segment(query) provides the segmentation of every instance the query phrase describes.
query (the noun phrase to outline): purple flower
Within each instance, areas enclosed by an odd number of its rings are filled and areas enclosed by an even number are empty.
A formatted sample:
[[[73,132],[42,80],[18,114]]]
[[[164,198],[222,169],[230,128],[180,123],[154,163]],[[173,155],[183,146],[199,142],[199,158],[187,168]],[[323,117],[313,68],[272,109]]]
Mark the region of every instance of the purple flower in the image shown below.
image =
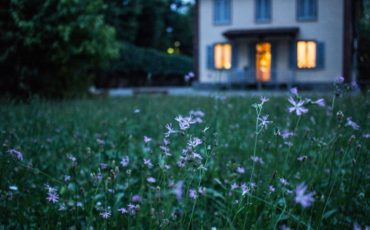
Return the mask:
[[[206,191],[206,188],[204,187],[199,187],[198,190],[199,194],[200,194],[204,195]]]
[[[173,191],[176,196],[177,200],[181,200],[183,195],[183,186],[184,182],[181,180],[177,182],[174,186],[174,187]]]
[[[297,87],[292,88],[290,89],[290,93],[291,93],[296,96],[298,96],[298,91]]]
[[[263,96],[261,96],[260,99],[262,105],[267,102],[269,101],[269,99]]]
[[[156,181],[156,179],[152,177],[148,177],[147,180],[147,182],[151,183],[155,183]]]
[[[303,161],[307,159],[307,156],[300,156],[296,158],[298,159],[297,160],[302,162]]]
[[[15,149],[11,149],[9,150],[8,151],[9,155],[10,154],[17,159],[21,161],[23,160],[23,156],[22,152],[19,151]]]
[[[148,143],[153,140],[149,137],[145,136],[144,137],[144,143]]]
[[[304,107],[303,108],[304,102],[305,101],[299,100],[298,102],[294,101],[294,100],[291,96],[288,100],[293,106],[289,108],[289,112],[291,113],[295,111],[297,116],[301,116],[303,113],[307,113],[308,111],[309,110]]]
[[[185,130],[191,127],[190,126],[190,125],[196,123],[192,120],[191,116],[187,117],[183,117],[180,115],[176,117],[175,120],[179,122],[178,123],[180,127],[181,130]]]
[[[137,194],[132,197],[132,202],[137,203],[141,202],[141,196]]]
[[[134,109],[134,111],[133,112],[137,114],[138,113],[140,113],[140,109]]]
[[[251,156],[251,158],[250,158],[253,162],[257,163],[264,164],[264,162],[262,158],[257,156]]]
[[[363,138],[368,139],[370,138],[370,133],[365,133],[367,134],[363,134]]]
[[[307,186],[303,183],[302,183],[296,187],[295,192],[295,202],[299,204],[303,207],[306,208],[310,206],[311,206],[314,201],[313,194],[314,196],[314,192],[309,193],[305,194],[307,189]]]
[[[284,178],[280,178],[279,181],[280,179],[280,183],[286,186],[287,185],[289,185],[288,181]]]
[[[197,199],[198,197],[197,191],[193,189],[189,189],[189,197],[192,199]]]
[[[100,213],[100,215],[103,219],[107,219],[111,216],[111,212],[108,210],[104,210],[104,211]]]
[[[100,168],[102,169],[106,169],[108,166],[108,164],[104,163],[100,163]]]
[[[280,226],[280,230],[292,230],[292,229],[284,224]]]
[[[237,171],[236,169],[237,173],[242,174],[246,173],[245,172],[245,169],[242,167],[237,167]]]
[[[121,166],[123,167],[127,167],[129,163],[129,157],[128,156],[124,156],[124,158],[123,156],[120,162]]]
[[[192,138],[188,141],[188,146],[194,148],[199,145],[202,144],[202,140],[196,137]]]
[[[128,211],[126,208],[119,208],[118,210],[121,214],[125,214],[129,212]]]
[[[66,175],[64,175],[64,181],[66,182],[70,181],[71,177],[72,176]]]
[[[54,203],[58,202],[59,198],[59,196],[56,191],[51,191],[49,190],[47,194],[48,195],[46,199],[50,202],[53,203]]]
[[[235,183],[231,184],[231,190],[234,190],[238,188],[239,186],[234,182]]]
[[[148,168],[152,168],[153,166],[153,165],[150,159],[144,159],[144,166],[145,164]]]
[[[335,81],[335,82],[341,84],[339,83],[343,83],[345,79],[344,78],[343,76],[338,76]]]
[[[165,133],[165,137],[167,138],[172,134],[177,132],[172,128],[172,124],[170,123],[166,125],[167,132]]]
[[[250,192],[250,190],[246,183],[242,183],[240,187],[241,187],[242,191],[242,196],[243,196],[248,193]]]
[[[257,125],[263,129],[267,129],[268,124],[272,123],[272,121],[269,121],[268,118],[269,115],[266,115],[258,118],[259,124]]]
[[[351,129],[357,130],[361,127],[356,123],[353,121],[352,122],[352,117],[347,117],[347,121],[346,126],[349,126],[353,128]]]
[[[285,130],[281,133],[281,137],[284,139],[288,139],[289,137],[294,135],[294,133],[287,130]]]
[[[271,185],[269,185],[269,190],[271,193],[275,192],[275,188]]]
[[[322,98],[321,98],[317,100],[312,102],[312,103],[317,105],[321,107],[325,107],[325,100]]]
[[[354,79],[351,83],[352,90],[353,89],[357,89],[358,87],[358,85],[356,81]]]

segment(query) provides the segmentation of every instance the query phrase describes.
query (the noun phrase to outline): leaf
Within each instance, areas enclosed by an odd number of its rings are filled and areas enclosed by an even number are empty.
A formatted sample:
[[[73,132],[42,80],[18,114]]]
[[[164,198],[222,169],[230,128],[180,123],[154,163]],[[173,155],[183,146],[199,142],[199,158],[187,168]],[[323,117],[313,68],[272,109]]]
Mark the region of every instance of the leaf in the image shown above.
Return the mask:
[[[338,211],[335,209],[331,209],[333,210],[330,210],[324,213],[323,217],[321,218],[325,219],[329,218],[331,216]]]

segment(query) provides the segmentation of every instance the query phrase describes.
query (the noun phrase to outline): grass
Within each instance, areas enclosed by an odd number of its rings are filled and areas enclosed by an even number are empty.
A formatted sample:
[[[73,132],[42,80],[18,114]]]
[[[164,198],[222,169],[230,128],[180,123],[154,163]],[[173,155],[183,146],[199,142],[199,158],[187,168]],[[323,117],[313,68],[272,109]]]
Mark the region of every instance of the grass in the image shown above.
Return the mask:
[[[330,97],[325,98],[327,106],[305,105],[310,111],[300,117],[286,111],[289,105],[286,97],[275,97],[263,105],[253,108],[252,104],[260,103],[259,98],[231,97],[206,98],[157,96],[113,99],[93,99],[53,102],[34,100],[28,103],[15,103],[11,101],[3,101],[0,106],[0,216],[0,227],[7,229],[21,228],[64,229],[69,227],[103,229],[212,229],[276,229],[287,227],[294,229],[348,229],[357,224],[361,226],[369,225],[369,151],[369,101],[366,96],[343,97],[335,99],[333,112]],[[204,111],[203,123],[191,125],[189,129],[181,130],[174,118],[179,115],[187,116],[192,109]],[[308,186],[306,193],[314,192],[314,203],[306,208],[295,202],[295,188],[302,183]],[[167,123],[172,123],[177,132],[169,137],[171,156],[167,156],[161,151]],[[56,203],[48,202],[46,184],[56,189],[59,199]],[[258,118],[268,114],[272,123],[262,130]],[[197,136],[203,143],[193,148],[187,147],[188,140]],[[346,125],[346,117],[350,117],[361,127],[357,131]],[[125,168],[119,163],[124,156],[129,156],[129,163]],[[11,149],[23,152],[23,160],[17,159]],[[285,129],[295,134],[285,139],[281,136]],[[143,163],[143,159],[150,159],[154,167],[149,168]],[[179,167],[179,159],[183,152],[185,167]],[[241,187],[244,182],[249,191],[242,195]],[[264,163],[251,161],[252,156],[260,157]],[[131,199],[136,194],[140,195],[141,201],[135,202]],[[147,177],[155,177],[156,183],[148,183]],[[144,136],[149,136],[153,140],[144,144]],[[122,214],[117,210],[124,207],[129,213]],[[101,214],[106,211],[112,215],[104,219]],[[197,194],[197,199],[189,198],[189,193]],[[285,178],[289,184],[281,184],[280,178]],[[238,173],[238,167],[244,168],[245,173]],[[177,199],[174,190],[182,192]],[[191,152],[197,152],[199,157],[194,157]]]

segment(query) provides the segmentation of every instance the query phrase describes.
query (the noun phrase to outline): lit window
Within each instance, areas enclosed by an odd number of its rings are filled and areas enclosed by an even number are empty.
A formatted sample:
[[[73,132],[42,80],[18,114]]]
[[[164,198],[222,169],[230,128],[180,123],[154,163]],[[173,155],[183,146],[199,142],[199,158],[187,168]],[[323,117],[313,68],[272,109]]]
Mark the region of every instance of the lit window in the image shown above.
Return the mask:
[[[231,69],[231,62],[232,52],[232,48],[230,44],[216,44],[214,47],[214,60],[215,68],[218,69]]]
[[[297,67],[301,69],[304,68],[315,68],[317,59],[316,56],[316,46],[317,46],[316,42],[312,41],[298,41],[297,46]]]

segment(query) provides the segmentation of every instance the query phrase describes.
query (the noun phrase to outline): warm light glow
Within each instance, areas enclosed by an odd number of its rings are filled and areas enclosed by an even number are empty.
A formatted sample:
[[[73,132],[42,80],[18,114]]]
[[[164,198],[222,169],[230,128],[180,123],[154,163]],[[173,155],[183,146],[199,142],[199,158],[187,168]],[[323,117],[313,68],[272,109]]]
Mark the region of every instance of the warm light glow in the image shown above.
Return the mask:
[[[297,64],[298,68],[315,68],[316,66],[316,43],[313,41],[299,41],[297,44]]]
[[[257,81],[261,81],[266,82],[264,81],[269,81],[271,77],[271,57],[272,59],[271,50],[271,44],[268,42],[261,42],[256,45],[256,75]]]
[[[174,49],[170,47],[170,48],[167,49],[167,53],[169,54],[173,54],[174,53]]]
[[[232,48],[230,44],[216,44],[214,48],[214,58],[215,68],[218,69],[231,69],[232,65],[231,62],[232,52]]]

